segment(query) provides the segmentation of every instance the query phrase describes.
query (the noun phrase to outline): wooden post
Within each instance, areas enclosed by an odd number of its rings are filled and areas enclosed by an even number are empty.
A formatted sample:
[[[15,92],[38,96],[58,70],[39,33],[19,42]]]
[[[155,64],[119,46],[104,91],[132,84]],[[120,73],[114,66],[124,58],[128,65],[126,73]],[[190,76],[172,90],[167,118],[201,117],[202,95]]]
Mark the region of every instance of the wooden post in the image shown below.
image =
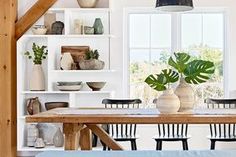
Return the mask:
[[[79,144],[79,135],[80,129],[81,131],[84,127],[84,125],[80,124],[63,124],[63,131],[65,135],[65,150],[78,150]]]
[[[90,129],[86,127],[87,128],[82,129],[80,132],[80,144],[81,150],[85,151],[92,150],[92,135]]]
[[[16,137],[16,51],[15,28],[15,24],[17,13],[17,0],[0,0],[0,58],[0,157],[16,157],[16,142],[17,144]]]

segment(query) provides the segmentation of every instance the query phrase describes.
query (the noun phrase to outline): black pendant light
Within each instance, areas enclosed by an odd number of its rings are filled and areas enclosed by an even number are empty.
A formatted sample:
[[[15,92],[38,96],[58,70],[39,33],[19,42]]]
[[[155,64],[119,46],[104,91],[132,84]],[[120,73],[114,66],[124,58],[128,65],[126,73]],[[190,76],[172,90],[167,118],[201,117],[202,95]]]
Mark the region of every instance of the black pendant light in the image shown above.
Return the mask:
[[[161,11],[174,12],[180,12],[189,11],[193,9],[193,1],[191,0],[157,0],[156,3],[156,8]]]

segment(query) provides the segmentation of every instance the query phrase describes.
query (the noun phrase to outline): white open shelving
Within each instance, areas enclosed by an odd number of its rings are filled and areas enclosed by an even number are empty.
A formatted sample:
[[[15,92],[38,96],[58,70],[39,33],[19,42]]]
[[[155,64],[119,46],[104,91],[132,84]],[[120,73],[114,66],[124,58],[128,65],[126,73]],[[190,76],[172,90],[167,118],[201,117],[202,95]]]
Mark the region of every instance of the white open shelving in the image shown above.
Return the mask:
[[[65,102],[69,102],[70,107],[101,107],[101,103],[102,99],[115,96],[114,83],[111,78],[117,70],[110,69],[110,40],[115,37],[110,32],[110,21],[111,11],[109,8],[109,0],[102,0],[105,1],[100,4],[101,8],[93,8],[89,9],[77,8],[52,8],[47,11],[49,12],[56,13],[56,17],[58,21],[62,21],[65,25],[64,32],[62,35],[33,35],[30,29],[18,42],[17,45],[17,80],[18,84],[17,95],[17,136],[17,149],[20,155],[25,152],[27,155],[31,152],[30,156],[33,156],[37,152],[52,150],[63,150],[63,148],[57,148],[53,146],[47,146],[42,149],[38,149],[30,147],[27,147],[26,143],[27,133],[27,125],[25,122],[25,117],[27,116],[26,103],[29,98],[38,97],[42,105],[42,111],[45,111],[45,102],[56,102],[60,101]],[[91,49],[97,49],[100,53],[100,59],[106,63],[104,70],[66,70],[64,71],[60,70],[59,63],[61,55],[61,46],[90,46]],[[24,51],[30,51],[33,43],[40,45],[46,45],[48,49],[48,55],[47,59],[43,61],[43,68],[45,76],[46,86],[46,91],[29,91],[29,82],[31,75],[32,67],[33,63],[24,56]],[[86,25],[92,26],[94,21],[97,17],[102,19],[104,27],[104,35],[83,35],[75,34],[73,30],[74,20],[78,18],[83,19]],[[83,81],[83,88],[79,91],[59,91],[54,84],[59,81]],[[98,81],[107,82],[104,88],[100,91],[93,91],[86,86],[86,82],[96,82]],[[42,16],[35,24],[43,24],[44,20]],[[103,4],[106,8],[102,8]]]

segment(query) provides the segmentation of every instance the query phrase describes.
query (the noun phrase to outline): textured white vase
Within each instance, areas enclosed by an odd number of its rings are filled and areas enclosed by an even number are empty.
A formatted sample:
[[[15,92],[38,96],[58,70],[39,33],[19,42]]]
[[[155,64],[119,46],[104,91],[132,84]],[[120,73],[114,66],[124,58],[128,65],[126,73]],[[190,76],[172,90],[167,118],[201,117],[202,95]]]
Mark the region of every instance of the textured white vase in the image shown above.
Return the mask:
[[[71,53],[64,53],[61,59],[60,64],[62,70],[71,70],[72,69],[72,65],[74,62],[73,58],[72,57]]]
[[[194,106],[195,100],[195,94],[193,88],[183,79],[185,78],[181,78],[180,81],[180,82],[175,91],[175,94],[179,97],[180,101],[180,108],[179,112],[183,112],[192,110]]]
[[[156,103],[157,109],[161,112],[159,113],[170,114],[177,113],[180,107],[180,102],[178,96],[176,96],[173,90],[174,89],[167,89],[167,90],[163,92],[163,94],[153,103]]]
[[[53,138],[53,142],[55,147],[62,147],[64,144],[64,138],[63,134],[60,129],[59,127],[58,127],[56,132]]]
[[[96,7],[97,4],[99,0],[77,0],[81,8],[92,8]]]
[[[36,65],[33,65],[32,74],[30,80],[30,90],[33,91],[44,91],[45,89],[45,78],[42,66],[38,64],[34,64]]]

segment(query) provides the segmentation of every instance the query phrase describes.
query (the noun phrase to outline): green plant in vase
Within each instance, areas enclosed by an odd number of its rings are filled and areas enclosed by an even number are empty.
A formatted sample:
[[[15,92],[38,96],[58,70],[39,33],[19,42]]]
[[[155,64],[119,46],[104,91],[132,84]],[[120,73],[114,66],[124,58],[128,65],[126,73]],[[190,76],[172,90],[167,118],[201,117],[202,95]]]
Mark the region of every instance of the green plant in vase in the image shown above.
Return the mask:
[[[168,83],[174,83],[178,81],[180,81],[180,82],[175,91],[175,94],[179,97],[180,101],[180,107],[179,111],[183,111],[192,110],[194,106],[195,100],[195,94],[193,89],[191,85],[189,84],[199,84],[207,82],[211,77],[211,76],[215,71],[215,67],[213,62],[204,60],[194,59],[189,54],[185,53],[174,53],[174,56],[169,58],[168,60],[168,64],[172,67],[176,74],[178,79],[173,80],[170,82],[170,79]],[[165,90],[168,88],[163,88],[163,85],[155,84],[154,83],[158,82],[158,79],[153,79],[154,75],[150,75],[145,81],[149,86],[158,91],[159,88],[163,90]],[[165,77],[167,78],[171,76],[171,73],[166,73]]]
[[[42,64],[42,60],[46,59],[48,54],[48,50],[46,50],[47,46],[42,46],[36,45],[34,42],[32,46],[33,53],[29,52],[30,51],[25,52],[25,54],[28,58],[29,59],[33,59],[33,63],[36,65],[40,65]]]
[[[103,61],[99,60],[100,55],[98,51],[99,50],[88,50],[85,54],[84,60],[80,61],[79,64],[79,65],[82,70],[102,70],[104,68],[105,64]]]
[[[28,57],[27,58],[31,60],[32,59],[34,64],[32,70],[32,74],[30,76],[30,90],[33,91],[44,91],[45,89],[45,78],[42,66],[42,61],[47,58],[48,52],[49,51],[45,49],[48,47],[44,46],[40,46],[33,43],[32,48],[33,52],[26,51],[24,55]]]
[[[166,70],[161,70],[163,71],[159,74],[156,74],[148,76],[145,81],[147,84],[155,90],[158,91],[164,91],[162,95],[158,98],[156,102],[155,102],[159,111],[162,113],[177,113],[180,107],[180,102],[178,96],[174,94],[174,92],[172,88],[171,89],[171,85],[179,80],[179,74],[175,71],[171,69],[164,69]]]

